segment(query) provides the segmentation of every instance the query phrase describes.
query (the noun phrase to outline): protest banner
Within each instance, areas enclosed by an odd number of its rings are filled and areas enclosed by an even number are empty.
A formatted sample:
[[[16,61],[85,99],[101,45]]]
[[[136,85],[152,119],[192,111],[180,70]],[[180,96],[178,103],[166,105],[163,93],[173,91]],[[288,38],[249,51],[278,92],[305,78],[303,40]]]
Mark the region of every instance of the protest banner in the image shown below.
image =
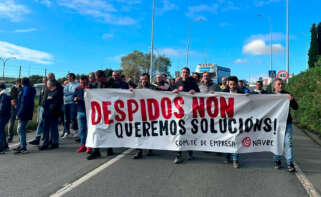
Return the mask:
[[[85,101],[88,126],[87,147],[97,148],[118,147],[167,150],[191,150],[234,153],[260,152],[267,151],[276,154],[282,154],[283,148],[284,136],[289,109],[289,101],[287,95],[248,95],[223,93],[207,94],[198,93],[193,95],[186,93],[177,94],[170,92],[145,89],[137,89],[133,91],[117,89],[90,89],[85,92]]]

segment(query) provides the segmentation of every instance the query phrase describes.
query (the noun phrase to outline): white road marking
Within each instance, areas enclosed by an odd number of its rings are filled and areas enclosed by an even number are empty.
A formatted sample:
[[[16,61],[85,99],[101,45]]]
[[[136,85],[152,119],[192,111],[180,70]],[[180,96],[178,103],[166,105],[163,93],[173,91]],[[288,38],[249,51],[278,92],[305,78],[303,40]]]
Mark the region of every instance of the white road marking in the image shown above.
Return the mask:
[[[296,175],[299,180],[307,192],[309,196],[310,197],[320,197],[320,195],[316,190],[313,185],[305,175],[302,171],[301,169],[295,161],[294,163],[297,173],[296,171]]]
[[[70,184],[68,184],[59,190],[55,193],[49,196],[52,197],[60,197],[69,192],[91,178],[95,176],[102,171],[110,166],[130,153],[136,149],[128,149],[116,157],[110,160],[93,170],[88,173],[82,177]]]

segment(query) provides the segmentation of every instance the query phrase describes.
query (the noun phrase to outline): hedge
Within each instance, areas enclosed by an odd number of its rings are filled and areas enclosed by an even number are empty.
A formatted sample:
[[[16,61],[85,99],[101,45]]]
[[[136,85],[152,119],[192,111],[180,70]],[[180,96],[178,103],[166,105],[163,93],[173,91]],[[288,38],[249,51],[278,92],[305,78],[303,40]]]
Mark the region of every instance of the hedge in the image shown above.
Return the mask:
[[[291,93],[299,104],[299,109],[292,112],[293,117],[296,124],[300,127],[321,134],[321,66],[312,68],[305,72],[303,72],[289,79],[289,83],[285,87],[287,91]]]

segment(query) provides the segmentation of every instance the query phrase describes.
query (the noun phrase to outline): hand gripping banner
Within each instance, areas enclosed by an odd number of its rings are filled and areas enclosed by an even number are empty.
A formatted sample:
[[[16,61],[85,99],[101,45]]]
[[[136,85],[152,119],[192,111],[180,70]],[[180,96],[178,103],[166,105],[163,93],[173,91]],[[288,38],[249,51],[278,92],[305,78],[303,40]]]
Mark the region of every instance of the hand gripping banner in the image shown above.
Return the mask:
[[[287,118],[289,111],[289,101],[287,95],[247,95],[225,93],[205,94],[198,93],[193,95],[186,93],[175,94],[171,92],[157,91],[146,89],[137,89],[133,91],[117,89],[90,89],[85,92],[85,101],[88,126],[88,132],[86,146],[94,148],[120,147],[148,149],[170,150],[174,151],[185,150],[193,150],[232,153],[243,153],[267,151],[282,155]]]

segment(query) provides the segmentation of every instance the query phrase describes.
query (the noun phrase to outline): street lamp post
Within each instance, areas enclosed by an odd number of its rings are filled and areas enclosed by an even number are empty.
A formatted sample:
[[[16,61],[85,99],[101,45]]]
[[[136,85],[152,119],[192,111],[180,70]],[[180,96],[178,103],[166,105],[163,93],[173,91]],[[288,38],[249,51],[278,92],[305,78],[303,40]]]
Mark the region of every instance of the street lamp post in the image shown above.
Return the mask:
[[[208,46],[214,42],[214,40],[212,40],[208,42],[205,47],[205,65],[207,65],[208,52],[207,54],[207,52]]]
[[[190,42],[190,35],[192,24],[196,23],[197,22],[204,21],[202,20],[204,19],[200,18],[197,20],[192,21],[189,25],[188,32],[187,50],[186,55],[186,67],[190,67],[188,65],[189,58]]]
[[[269,16],[265,16],[261,14],[260,14],[256,16],[263,17],[267,18],[270,24],[270,68],[272,72],[272,65],[273,65],[272,61],[273,57],[272,59],[273,56],[272,54],[273,52],[272,37],[273,30],[272,32],[272,21],[270,17]]]
[[[290,74],[289,71],[290,73],[289,66],[289,0],[286,0],[286,59],[287,73]]]
[[[4,82],[5,78],[5,66],[8,60],[12,59],[16,59],[16,57],[3,58],[1,56],[0,59],[3,63],[3,76],[2,77]]]
[[[152,18],[152,27],[151,42],[151,50],[150,65],[150,70],[149,68],[150,76],[150,82],[152,82],[152,78],[153,62],[153,58],[154,42],[154,26],[155,10],[155,0],[153,0]]]

